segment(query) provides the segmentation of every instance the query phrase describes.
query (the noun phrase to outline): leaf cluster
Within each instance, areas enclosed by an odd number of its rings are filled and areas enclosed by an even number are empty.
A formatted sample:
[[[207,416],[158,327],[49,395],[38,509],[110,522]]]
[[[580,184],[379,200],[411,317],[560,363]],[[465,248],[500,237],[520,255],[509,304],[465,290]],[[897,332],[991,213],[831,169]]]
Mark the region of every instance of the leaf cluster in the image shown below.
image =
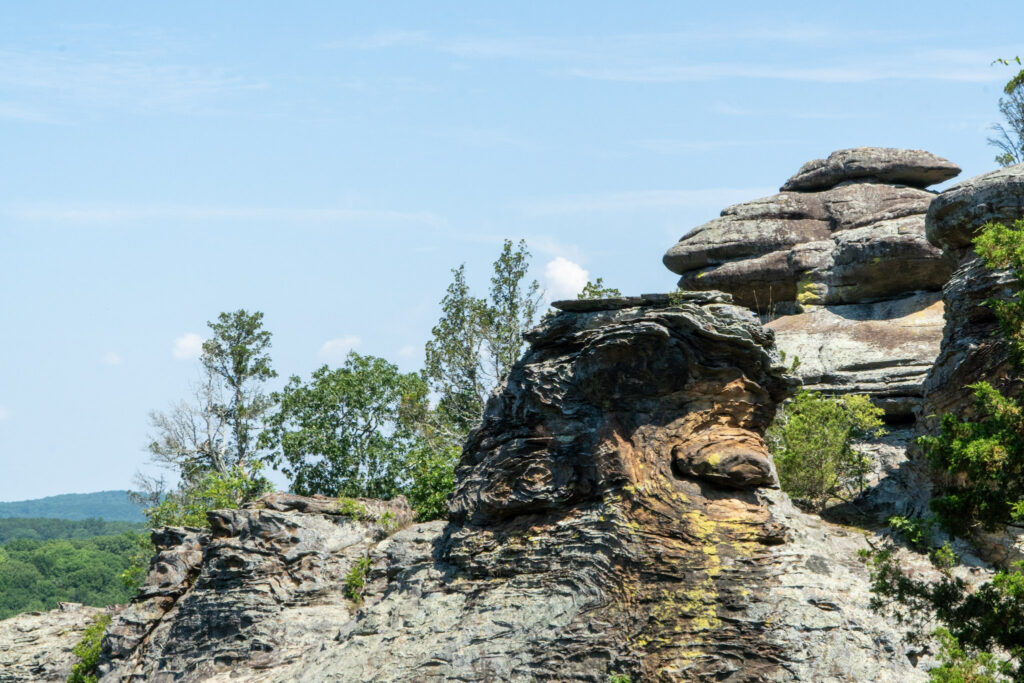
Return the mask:
[[[956,680],[947,677],[957,667],[970,665],[1004,673],[1014,672],[1015,680],[1024,675],[1024,572],[1024,564],[1018,563],[1013,568],[998,572],[991,580],[973,590],[963,579],[946,574],[937,582],[913,579],[902,572],[891,550],[884,550],[867,556],[872,582],[872,608],[891,617],[897,623],[911,628],[910,639],[921,642],[927,635],[926,629],[933,619],[943,626],[944,631],[940,632],[940,643],[946,652],[945,665],[937,671],[933,680]],[[995,650],[1007,653],[1008,659],[1003,661],[992,654]]]
[[[426,345],[424,375],[431,390],[438,399],[437,409],[439,420],[434,430],[445,435],[448,446],[460,446],[466,435],[480,421],[488,395],[505,377],[522,352],[525,332],[534,325],[540,300],[539,283],[526,280],[530,255],[523,240],[517,244],[505,239],[502,252],[494,263],[488,298],[474,297],[466,281],[464,264],[453,270],[453,279],[441,303],[442,315]]]
[[[974,393],[976,418],[966,420],[951,414],[943,415],[939,435],[921,437],[919,441],[933,469],[945,473],[947,481],[942,495],[933,499],[931,505],[944,527],[955,533],[968,533],[976,523],[988,528],[1024,519],[1024,406],[1019,399],[1007,396],[983,380],[968,387]],[[990,268],[1009,268],[1019,282],[1024,276],[1024,220],[1019,220],[1011,227],[997,223],[989,223],[982,227],[974,242],[976,250]],[[1008,297],[989,300],[986,304],[994,310],[1002,330],[1010,345],[1011,359],[1017,373],[1024,371],[1024,290],[1019,289]]]
[[[581,292],[578,295],[577,299],[600,299],[621,297],[622,293],[619,289],[611,287],[606,287],[603,282],[603,278],[599,277],[594,281],[588,281]]]
[[[294,375],[281,393],[275,395],[279,409],[268,419],[268,427],[261,437],[261,445],[271,449],[270,461],[290,478],[293,491],[302,495],[322,494],[353,497],[364,496],[387,499],[402,493],[408,482],[409,472],[406,465],[410,453],[417,445],[418,436],[413,419],[424,411],[427,398],[427,385],[416,373],[401,373],[397,366],[381,358],[350,352],[342,368],[332,369],[325,365],[313,372],[308,383]]]
[[[131,555],[136,551],[138,534],[130,533],[114,536],[102,536],[86,539],[55,539],[43,541],[23,539],[12,540],[0,547],[0,620],[25,611],[43,611],[57,608],[57,602],[68,601],[97,606],[104,606],[126,602],[134,593],[123,585],[118,577],[129,566]]]
[[[112,620],[111,614],[101,614],[83,631],[81,639],[72,649],[72,653],[78,660],[72,667],[66,683],[95,683],[98,679],[96,672],[100,656],[103,637]]]
[[[777,469],[781,486],[792,498],[804,501],[815,509],[821,509],[833,499],[848,500],[864,489],[864,477],[869,470],[870,461],[853,447],[855,440],[883,434],[880,408],[875,407],[866,395],[825,396],[817,392],[801,391],[791,402],[783,407],[766,435]]]

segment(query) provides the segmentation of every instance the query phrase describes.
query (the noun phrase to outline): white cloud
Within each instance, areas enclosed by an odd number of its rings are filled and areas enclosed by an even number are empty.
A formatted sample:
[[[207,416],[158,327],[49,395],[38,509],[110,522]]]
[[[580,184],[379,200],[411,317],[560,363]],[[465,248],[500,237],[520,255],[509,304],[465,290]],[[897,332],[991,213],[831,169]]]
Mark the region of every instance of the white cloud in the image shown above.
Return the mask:
[[[551,300],[557,300],[573,298],[586,286],[590,274],[578,264],[560,256],[547,263],[544,272],[545,289],[547,297]]]
[[[200,357],[202,353],[202,349],[203,339],[198,334],[189,332],[175,339],[172,351],[173,357],[179,360],[192,360]]]
[[[398,350],[397,355],[401,358],[406,359],[411,358],[419,351],[419,347],[411,345],[406,345]]]
[[[10,411],[4,406],[0,405],[0,422],[7,421],[10,417]]]
[[[122,364],[123,360],[117,353],[112,351],[107,351],[101,358],[101,362],[106,365],[113,366]]]
[[[317,354],[319,359],[329,363],[338,364],[343,363],[349,352],[358,347],[361,343],[360,337],[353,335],[348,335],[335,339],[329,340],[322,345]]]

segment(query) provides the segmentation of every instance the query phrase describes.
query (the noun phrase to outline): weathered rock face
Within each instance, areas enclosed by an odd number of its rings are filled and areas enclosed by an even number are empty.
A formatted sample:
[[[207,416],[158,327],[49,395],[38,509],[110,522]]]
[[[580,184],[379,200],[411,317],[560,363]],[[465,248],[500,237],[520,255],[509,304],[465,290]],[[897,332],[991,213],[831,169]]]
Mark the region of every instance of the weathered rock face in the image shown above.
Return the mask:
[[[346,577],[359,560],[384,537],[389,525],[408,525],[413,514],[403,498],[388,504],[370,500],[359,500],[364,519],[352,519],[341,514],[338,500],[319,497],[305,498],[275,492],[245,510],[225,510],[209,513],[212,529],[208,532],[170,528],[159,530],[152,537],[158,551],[142,591],[109,628],[104,643],[104,661],[100,668],[105,680],[145,681],[208,680],[235,675],[256,676],[259,671],[294,663],[309,647],[321,648],[327,638],[351,620],[356,608],[346,597]]]
[[[975,233],[984,223],[992,221],[1012,222],[1024,215],[1024,164],[1003,168],[968,179],[948,189],[938,196],[929,208],[927,219],[927,236],[932,245],[958,253],[969,248]]]
[[[926,387],[925,414],[935,416],[950,412],[970,415],[973,398],[966,386],[981,380],[987,380],[1005,391],[1018,391],[1009,377],[1008,349],[992,310],[983,303],[988,299],[1008,296],[1018,284],[1006,272],[988,270],[970,246],[977,230],[988,221],[1000,221],[1010,223],[1024,216],[1024,164],[1004,168],[969,179],[947,190],[935,199],[927,214],[927,235],[933,243],[946,249],[947,256],[959,266],[942,291],[946,312],[946,325],[940,353],[927,379]]]
[[[1006,271],[994,271],[987,268],[971,247],[971,241],[980,227],[990,221],[1012,222],[1024,217],[1024,165],[1015,165],[971,178],[945,191],[935,199],[927,214],[927,235],[933,243],[944,248],[949,258],[960,265],[942,291],[947,319],[940,352],[926,379],[923,412],[927,419],[919,426],[921,431],[936,432],[940,415],[948,413],[964,416],[974,415],[974,399],[968,385],[984,380],[1011,396],[1024,393],[1024,383],[1011,368],[1008,343],[1000,332],[996,315],[984,302],[989,299],[1007,298],[1021,285]],[[1024,527],[1008,526],[995,532],[980,532],[972,539],[985,559],[1003,565],[1024,559]]]
[[[907,185],[922,188],[948,180],[959,174],[961,169],[947,160],[925,151],[887,148],[862,147],[834,152],[826,159],[817,159],[804,164],[798,172],[783,185],[782,190],[815,190],[826,189],[848,180],[867,178],[886,183]]]
[[[688,233],[663,258],[669,269],[681,275],[680,287],[691,290],[720,289],[733,293],[738,302],[761,313],[788,358],[799,357],[798,374],[808,388],[836,393],[869,393],[892,421],[911,420],[923,396],[923,380],[938,352],[944,313],[939,292],[950,276],[954,263],[926,240],[924,216],[936,194],[919,188],[953,177],[960,170],[951,163],[926,152],[877,148],[857,148],[833,153],[828,159],[809,162],[774,196],[730,207],[718,218]]]
[[[43,613],[35,612],[24,613],[0,622],[0,683],[23,683],[27,681],[46,682],[65,682],[77,658],[72,653],[72,648],[80,641],[83,631],[106,610],[74,603],[62,603],[58,609]]]
[[[798,512],[777,489],[761,436],[777,405],[794,388],[758,319],[720,294],[692,294],[680,305],[667,305],[663,296],[581,303],[545,321],[530,337],[531,348],[489,403],[483,425],[471,435],[459,465],[450,521],[412,525],[386,538],[380,522],[338,519],[325,500],[312,506],[299,499],[214,514],[211,536],[167,531],[180,542],[163,550],[141,598],[119,619],[107,644],[106,680],[399,681],[419,680],[602,681],[621,673],[636,681],[718,680],[899,681],[924,679],[890,625],[870,612],[866,570],[854,557],[865,538]],[[361,606],[341,594],[350,570],[361,556],[371,560]],[[203,560],[194,563],[196,542]]]

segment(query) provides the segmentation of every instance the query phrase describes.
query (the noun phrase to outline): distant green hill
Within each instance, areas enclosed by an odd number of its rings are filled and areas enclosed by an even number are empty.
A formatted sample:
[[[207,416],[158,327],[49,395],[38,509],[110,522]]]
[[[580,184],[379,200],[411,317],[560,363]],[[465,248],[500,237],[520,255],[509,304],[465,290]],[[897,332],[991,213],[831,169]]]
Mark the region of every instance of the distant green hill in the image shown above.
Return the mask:
[[[64,494],[31,500],[11,502],[0,502],[0,518],[54,518],[70,520],[100,519],[110,521],[143,522],[145,518],[139,506],[128,499],[126,490],[118,490],[83,494]]]
[[[53,539],[73,539],[77,540],[101,536],[113,536],[128,532],[141,532],[144,528],[143,524],[121,521],[107,521],[98,519],[74,520],[75,521],[51,518],[0,518],[0,544],[16,539],[48,540]]]

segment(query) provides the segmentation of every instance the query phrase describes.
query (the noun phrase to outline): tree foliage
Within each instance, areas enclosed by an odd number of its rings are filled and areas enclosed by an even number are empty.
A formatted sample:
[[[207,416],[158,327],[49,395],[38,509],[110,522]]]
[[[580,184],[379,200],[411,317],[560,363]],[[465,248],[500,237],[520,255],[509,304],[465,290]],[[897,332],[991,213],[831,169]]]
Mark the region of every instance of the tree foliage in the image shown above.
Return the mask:
[[[619,297],[622,296],[621,291],[616,288],[604,286],[603,278],[598,277],[595,281],[588,281],[581,292],[578,295],[577,299],[599,299]]]
[[[988,138],[988,143],[1000,150],[995,159],[1000,165],[1005,166],[1024,162],[1024,70],[1020,70],[1004,87],[1004,96],[999,99],[999,110],[1006,122],[991,126],[996,136]],[[1007,66],[1011,66],[1011,60],[999,59],[995,61]],[[1022,61],[1018,56],[1012,60],[1019,67]]]
[[[872,576],[875,608],[889,613],[899,622],[910,620],[915,625],[937,623],[943,665],[932,671],[932,681],[975,681],[1024,680],[1024,564],[1019,563],[996,573],[991,580],[974,588],[947,572],[937,584],[905,576],[889,549],[868,556]],[[976,398],[976,414],[971,420],[948,414],[942,417],[940,434],[919,439],[932,467],[945,475],[946,482],[942,493],[930,502],[937,519],[949,531],[969,534],[978,526],[992,528],[1024,517],[1024,405],[1019,398],[1005,395],[985,381],[969,386]],[[1024,277],[1024,221],[1018,221],[1011,227],[996,223],[983,226],[974,241],[975,250],[990,268],[1009,268],[1020,282]],[[1011,360],[1017,376],[1024,372],[1024,293],[1019,289],[1010,296],[989,301],[1010,344]]]
[[[139,531],[141,524],[132,522],[108,521],[94,518],[82,520],[70,520],[47,518],[0,518],[0,544],[19,538],[38,540],[61,539],[84,539],[97,536],[114,535]]]
[[[506,239],[501,253],[494,263],[488,299],[473,297],[466,282],[464,265],[453,270],[453,279],[442,301],[442,315],[426,345],[424,374],[431,390],[438,396],[436,434],[445,434],[448,446],[460,446],[465,435],[480,421],[488,395],[505,377],[523,350],[525,333],[535,322],[540,298],[538,282],[526,281],[530,255],[523,240],[516,244]]]
[[[211,407],[214,413],[224,416],[231,432],[230,461],[214,468],[223,473],[229,467],[245,467],[255,460],[253,452],[264,415],[273,404],[263,387],[265,382],[277,376],[267,352],[271,344],[271,333],[262,328],[262,312],[247,313],[243,308],[230,313],[220,313],[217,321],[207,323],[214,335],[203,343],[202,364],[209,374],[223,383],[228,398],[213,403]]]
[[[130,558],[136,547],[137,534],[129,533],[115,536],[103,536],[86,539],[55,539],[43,541],[23,539],[12,540],[0,547],[0,620],[25,611],[42,611],[55,609],[59,601],[71,601],[96,606],[124,603],[135,593],[123,585],[118,576],[130,565]]]
[[[408,464],[410,454],[416,446],[417,434],[410,418],[421,412],[427,396],[427,384],[416,374],[404,374],[394,365],[383,359],[351,352],[342,367],[334,370],[325,365],[313,372],[308,384],[294,375],[278,397],[279,409],[270,419],[262,442],[274,451],[270,461],[291,479],[293,492],[305,495],[318,494],[391,498],[406,490],[410,475]]]
[[[781,486],[792,498],[805,501],[813,508],[820,509],[833,499],[848,500],[863,489],[869,461],[852,446],[856,440],[883,433],[880,408],[875,407],[866,395],[848,395],[832,398],[814,392],[802,391],[781,409],[766,436],[777,468]]]
[[[154,463],[170,471],[178,484],[168,492],[164,477],[135,476],[139,490],[131,495],[144,506],[151,525],[207,526],[206,513],[209,509],[235,507],[271,489],[269,481],[260,474],[262,464],[257,444],[266,414],[272,405],[272,399],[264,389],[265,383],[276,376],[268,353],[272,334],[262,327],[263,313],[240,310],[220,315],[208,324],[212,334],[204,343],[201,358],[204,378],[194,390],[193,401],[181,401],[166,412],[152,412],[149,418],[155,434],[148,447]]]
[[[988,382],[983,381],[969,386],[975,395],[976,418],[965,419],[949,414],[942,416],[940,434],[919,439],[933,468],[946,474],[947,484],[942,495],[933,499],[932,507],[945,527],[953,532],[966,533],[975,523],[991,528],[1011,521],[1024,519],[1024,406],[1020,399],[1004,395]],[[1018,220],[1012,228],[1001,224],[986,224],[974,241],[976,250],[990,268],[1009,268],[1019,281],[1024,277],[1024,220]],[[1017,374],[1024,372],[1024,288],[1008,297],[989,301],[1010,344],[1011,359]]]

